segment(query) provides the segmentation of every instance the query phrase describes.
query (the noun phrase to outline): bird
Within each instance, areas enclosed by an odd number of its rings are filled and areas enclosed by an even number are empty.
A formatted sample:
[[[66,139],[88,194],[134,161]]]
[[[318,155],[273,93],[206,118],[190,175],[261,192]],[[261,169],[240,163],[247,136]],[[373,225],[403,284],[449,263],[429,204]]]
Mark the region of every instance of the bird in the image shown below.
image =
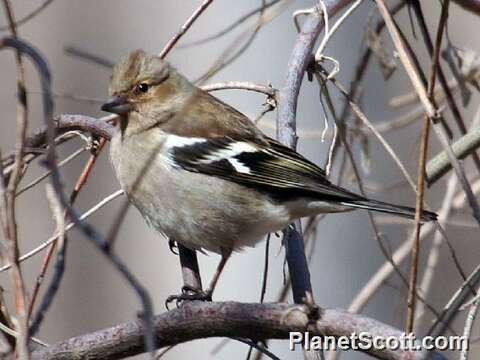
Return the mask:
[[[221,254],[221,260],[207,290],[200,293],[201,298],[210,300],[224,266],[232,253],[255,245],[269,234],[285,229],[294,220],[323,213],[333,213],[361,209],[414,218],[415,209],[370,199],[329,182],[324,170],[295,151],[262,133],[248,117],[226,103],[197,87],[166,61],[140,50],[135,50],[122,58],[113,70],[109,87],[110,99],[100,107],[104,111],[117,114],[119,118],[117,129],[111,140],[110,159],[115,173],[130,202],[138,209],[149,225],[168,238],[190,249]],[[437,216],[434,212],[422,211],[421,222],[435,221]]]

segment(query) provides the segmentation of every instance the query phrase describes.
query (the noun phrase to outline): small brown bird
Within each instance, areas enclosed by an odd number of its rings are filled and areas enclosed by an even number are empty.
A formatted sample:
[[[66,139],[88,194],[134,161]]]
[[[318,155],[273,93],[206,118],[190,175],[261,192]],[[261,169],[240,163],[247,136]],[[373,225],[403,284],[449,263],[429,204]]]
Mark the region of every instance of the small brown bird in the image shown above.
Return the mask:
[[[222,259],[205,296],[211,297],[219,276],[232,251],[256,244],[269,233],[284,229],[295,219],[320,213],[349,211],[358,208],[414,218],[415,209],[368,199],[333,184],[327,179],[323,170],[299,154],[263,134],[245,115],[195,86],[165,61],[138,50],[129,54],[114,68],[109,90],[112,97],[101,109],[120,115],[119,130],[111,140],[111,160],[117,176],[129,199],[138,209],[149,224],[169,238],[191,249],[212,251],[221,254]],[[436,214],[425,211],[422,216],[423,221],[436,220]]]

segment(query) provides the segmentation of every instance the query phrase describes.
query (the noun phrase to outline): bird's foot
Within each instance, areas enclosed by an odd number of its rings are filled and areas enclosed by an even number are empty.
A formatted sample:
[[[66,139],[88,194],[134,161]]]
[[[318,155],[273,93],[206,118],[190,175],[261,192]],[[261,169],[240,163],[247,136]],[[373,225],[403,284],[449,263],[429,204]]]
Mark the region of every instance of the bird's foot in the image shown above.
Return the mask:
[[[166,300],[165,305],[168,311],[169,307],[169,304],[175,301],[177,308],[181,302],[186,301],[205,301],[212,302],[212,290],[207,290],[205,291],[192,288],[188,286],[182,286],[182,294],[173,295],[169,296]]]

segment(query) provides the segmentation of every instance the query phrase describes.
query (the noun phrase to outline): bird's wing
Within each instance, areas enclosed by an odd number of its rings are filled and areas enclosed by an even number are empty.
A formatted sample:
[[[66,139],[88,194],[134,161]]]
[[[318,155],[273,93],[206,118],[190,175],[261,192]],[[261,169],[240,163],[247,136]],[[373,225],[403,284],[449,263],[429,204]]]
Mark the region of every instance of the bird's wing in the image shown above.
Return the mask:
[[[195,138],[188,141],[169,141],[169,155],[173,164],[186,170],[215,176],[265,192],[274,198],[287,199],[301,196],[312,197],[327,201],[345,201],[362,199],[363,198],[329,182],[323,170],[296,152],[267,137],[263,137],[266,143],[238,140],[228,137],[220,137],[216,138]]]

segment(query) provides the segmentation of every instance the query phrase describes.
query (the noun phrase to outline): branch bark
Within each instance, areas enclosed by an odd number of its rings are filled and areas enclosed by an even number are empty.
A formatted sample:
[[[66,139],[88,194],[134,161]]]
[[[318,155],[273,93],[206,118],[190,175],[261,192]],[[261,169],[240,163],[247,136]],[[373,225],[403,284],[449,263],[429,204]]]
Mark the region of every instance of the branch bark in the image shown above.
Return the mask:
[[[237,337],[252,338],[256,340],[269,339],[287,339],[291,331],[310,332],[310,336],[316,335],[349,336],[353,333],[365,331],[374,336],[378,335],[400,337],[403,332],[390,326],[369,318],[337,309],[326,309],[319,320],[310,323],[307,309],[303,306],[278,303],[262,304],[227,302],[206,303],[202,302],[187,302],[177,309],[158,315],[154,319],[155,336],[157,345],[161,347],[169,346],[201,338],[219,337]],[[140,320],[123,324],[66,340],[58,343],[42,351],[37,351],[32,354],[32,360],[113,359],[118,359],[144,352],[144,330]],[[396,351],[371,349],[365,352],[380,359],[403,360],[421,359],[425,354],[421,351],[396,350]]]
[[[298,138],[296,131],[296,113],[298,96],[303,78],[307,69],[313,58],[312,52],[316,41],[323,28],[323,18],[318,8],[314,8],[303,25],[290,57],[285,84],[283,88],[278,92],[277,101],[277,140],[295,150]],[[286,231],[286,255],[292,282],[292,287],[295,303],[301,303],[308,299],[312,299],[312,291],[308,266],[304,251],[303,239],[301,235],[300,222],[294,223],[294,231]],[[352,0],[331,1],[325,1],[325,6],[329,16],[333,16]]]

